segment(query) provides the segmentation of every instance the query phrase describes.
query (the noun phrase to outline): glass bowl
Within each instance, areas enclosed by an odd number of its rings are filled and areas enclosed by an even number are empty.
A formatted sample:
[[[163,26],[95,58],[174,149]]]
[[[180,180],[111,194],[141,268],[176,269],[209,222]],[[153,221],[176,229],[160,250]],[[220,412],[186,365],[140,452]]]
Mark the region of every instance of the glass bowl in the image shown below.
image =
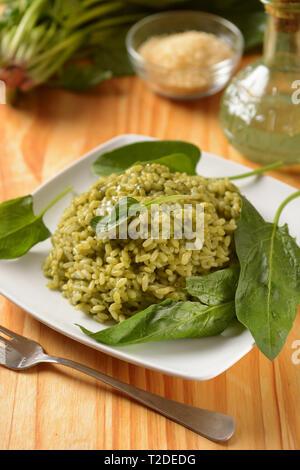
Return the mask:
[[[193,99],[215,94],[226,86],[242,56],[244,43],[242,33],[234,24],[223,18],[212,14],[196,11],[176,11],[156,14],[146,17],[134,25],[129,31],[126,38],[126,46],[130,61],[137,75],[146,82],[151,89],[160,94],[173,99]],[[142,57],[138,51],[140,46],[150,37],[177,33],[191,30],[204,32],[213,34],[227,42],[233,51],[233,55],[229,58],[208,67],[201,66],[196,63],[193,67],[177,68],[170,68],[149,62]],[[188,76],[197,77],[192,87],[182,78]]]

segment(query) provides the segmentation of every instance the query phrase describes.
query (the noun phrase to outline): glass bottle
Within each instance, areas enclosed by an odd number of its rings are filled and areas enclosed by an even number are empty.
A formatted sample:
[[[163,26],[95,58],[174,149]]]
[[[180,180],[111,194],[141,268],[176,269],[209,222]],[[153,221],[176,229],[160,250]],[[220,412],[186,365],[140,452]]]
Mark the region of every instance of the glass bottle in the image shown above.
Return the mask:
[[[249,159],[259,163],[266,164],[281,160],[288,165],[300,163],[300,1],[279,0],[275,1],[261,0],[265,5],[268,16],[265,34],[263,55],[260,59],[241,70],[233,79],[223,94],[221,106],[220,118],[223,129],[231,144]]]

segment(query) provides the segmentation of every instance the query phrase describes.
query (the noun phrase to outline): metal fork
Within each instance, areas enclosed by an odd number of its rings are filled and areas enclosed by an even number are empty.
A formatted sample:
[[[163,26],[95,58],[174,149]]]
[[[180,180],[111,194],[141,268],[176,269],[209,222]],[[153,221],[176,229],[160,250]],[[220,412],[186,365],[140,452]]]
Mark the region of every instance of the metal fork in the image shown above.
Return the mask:
[[[227,415],[182,404],[151,393],[120,381],[86,366],[68,359],[47,355],[40,344],[13,332],[0,325],[0,331],[8,337],[0,336],[0,364],[12,370],[18,371],[32,367],[40,363],[56,363],[73,368],[107,384],[137,401],[195,432],[211,440],[223,442],[229,440],[235,432],[235,422],[233,418]]]

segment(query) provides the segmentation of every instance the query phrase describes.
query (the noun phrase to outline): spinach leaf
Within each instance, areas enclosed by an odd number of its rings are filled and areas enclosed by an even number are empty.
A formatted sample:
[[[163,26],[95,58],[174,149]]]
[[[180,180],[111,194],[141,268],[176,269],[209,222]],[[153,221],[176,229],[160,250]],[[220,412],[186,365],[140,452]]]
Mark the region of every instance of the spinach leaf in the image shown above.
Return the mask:
[[[139,203],[135,198],[129,197],[122,197],[107,216],[96,216],[91,219],[90,224],[97,234],[107,233],[106,234],[112,233],[115,234],[115,230],[131,218],[139,214],[148,207],[155,204],[160,204],[187,198],[191,196],[178,194],[178,195],[163,196],[144,203]],[[126,237],[127,230],[125,234]]]
[[[225,302],[214,306],[206,306],[198,302],[183,301],[179,302],[168,299],[161,303],[152,305],[143,311],[116,325],[94,333],[79,325],[83,332],[97,341],[103,343],[114,346],[119,346],[171,339],[186,338],[198,338],[217,335],[224,331],[235,317],[234,301]]]
[[[101,30],[98,35],[96,32],[93,36],[93,42],[97,44],[93,58],[93,62],[98,69],[110,71],[113,76],[133,75],[134,72],[127,53],[125,42],[126,35],[128,31],[129,27],[112,27],[109,29]],[[140,18],[136,18],[137,21]]]
[[[259,348],[271,361],[278,355],[285,343],[286,339],[296,317],[300,298],[300,249],[289,233],[287,225],[278,228],[278,221],[282,210],[289,201],[300,195],[300,191],[286,199],[277,212],[274,223],[267,223],[247,199],[242,196],[242,210],[235,234],[236,249],[241,268],[241,272],[238,284],[235,301],[237,318],[249,329]]]
[[[135,215],[142,210],[142,207],[136,199],[131,197],[123,197],[113,208],[109,215],[105,216],[97,216],[91,219],[90,224],[97,234],[108,233],[112,231],[118,227],[123,223],[131,218],[133,214]],[[134,208],[135,211],[129,210]]]
[[[45,225],[43,221],[43,216],[47,210],[51,207],[72,188],[68,187],[47,206],[39,215],[35,216],[33,210],[33,197],[29,195],[0,203],[0,259],[14,259],[22,256],[28,252],[34,245],[45,240],[51,236],[51,233]]]
[[[113,173],[120,173],[134,164],[149,164],[156,163],[167,166],[171,172],[177,172],[186,173],[189,175],[196,175],[196,167],[201,157],[201,153],[198,147],[192,144],[182,141],[173,141],[164,140],[160,141],[148,141],[130,144],[105,153],[99,156],[93,163],[91,167],[94,174],[102,176],[107,176]],[[259,175],[272,170],[278,169],[284,165],[283,161],[279,161],[269,165],[237,175],[229,176],[221,179],[236,180]]]
[[[245,50],[248,50],[252,48],[260,45],[263,41],[266,20],[266,16],[264,11],[254,11],[247,13],[243,11],[237,12],[233,10],[233,13],[226,17],[235,24],[242,32],[244,37],[245,43]]]
[[[71,91],[81,91],[85,90],[102,82],[112,77],[111,71],[100,69],[98,65],[84,65],[70,64],[58,73],[56,78],[47,83],[49,85],[67,89]]]
[[[187,278],[186,283],[186,289],[189,294],[199,299],[201,303],[211,306],[232,300],[234,300],[240,272],[240,268],[238,266],[220,270],[219,270],[207,275]]]
[[[136,162],[144,165],[156,163],[157,164],[163,165],[169,168],[171,172],[177,172],[186,173],[192,175],[195,173],[195,166],[192,160],[187,155],[179,153],[175,153],[173,154],[147,161]]]
[[[181,171],[185,171],[189,174],[195,175],[196,166],[201,156],[199,148],[192,144],[182,141],[173,141],[163,140],[161,141],[147,141],[135,143],[120,147],[111,151],[105,153],[99,156],[92,165],[92,170],[96,175],[107,176],[113,173],[118,173],[122,172],[137,162],[141,163],[146,162],[154,162],[158,161],[163,157],[168,157],[164,164],[169,163],[171,171],[180,164]],[[183,153],[189,160],[180,162]]]

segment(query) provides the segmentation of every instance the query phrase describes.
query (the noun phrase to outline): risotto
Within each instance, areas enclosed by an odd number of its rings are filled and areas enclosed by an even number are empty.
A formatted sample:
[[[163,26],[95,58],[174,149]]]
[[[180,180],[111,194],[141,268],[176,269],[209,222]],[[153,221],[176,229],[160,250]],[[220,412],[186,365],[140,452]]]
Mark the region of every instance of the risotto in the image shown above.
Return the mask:
[[[207,274],[216,269],[227,266],[234,257],[233,233],[240,213],[241,203],[236,187],[226,179],[206,179],[200,176],[190,176],[184,173],[171,173],[167,167],[157,164],[145,165],[136,165],[128,169],[121,175],[112,175],[100,179],[86,192],[75,197],[64,213],[52,238],[52,248],[43,266],[45,275],[49,278],[48,288],[60,290],[72,305],[90,315],[97,321],[104,322],[112,319],[119,322],[152,304],[160,302],[164,299],[184,300],[188,298],[184,288],[186,277]],[[202,203],[204,208],[204,242],[201,249],[186,250],[186,240],[176,238],[172,232],[169,239],[149,237],[136,239],[112,239],[108,237],[98,237],[89,223],[94,216],[109,214],[112,208],[122,197],[131,196],[143,203],[155,198],[183,193],[189,197],[189,203]]]

